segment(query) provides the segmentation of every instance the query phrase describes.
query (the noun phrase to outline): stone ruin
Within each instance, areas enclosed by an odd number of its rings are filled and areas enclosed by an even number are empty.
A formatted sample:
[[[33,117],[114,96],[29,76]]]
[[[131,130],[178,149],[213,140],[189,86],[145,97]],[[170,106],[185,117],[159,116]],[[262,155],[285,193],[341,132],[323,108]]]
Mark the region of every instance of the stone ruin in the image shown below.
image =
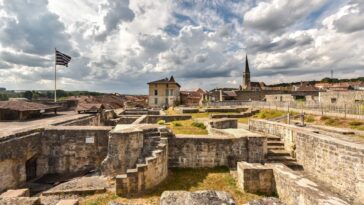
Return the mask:
[[[296,205],[327,204],[340,205],[353,204],[357,205],[364,204],[364,146],[344,141],[308,128],[299,128],[291,125],[263,120],[249,120],[248,129],[240,128],[233,114],[214,116],[204,122],[209,134],[205,136],[176,135],[163,125],[156,124],[161,120],[168,122],[191,119],[190,115],[182,113],[197,112],[193,109],[181,110],[181,115],[165,115],[162,111],[142,109],[128,109],[118,113],[107,111],[94,115],[89,115],[0,137],[0,193],[0,204],[77,204],[80,196],[102,193],[111,190],[120,196],[126,197],[152,189],[167,177],[169,168],[175,167],[184,168],[196,168],[226,166],[237,172],[237,182],[242,191],[279,197],[249,202],[249,204],[279,204]],[[161,204],[235,204],[234,200],[228,193],[218,190],[194,193],[169,191],[161,195]],[[242,109],[240,115],[253,115],[257,111]],[[109,179],[115,179],[115,184],[108,183]]]

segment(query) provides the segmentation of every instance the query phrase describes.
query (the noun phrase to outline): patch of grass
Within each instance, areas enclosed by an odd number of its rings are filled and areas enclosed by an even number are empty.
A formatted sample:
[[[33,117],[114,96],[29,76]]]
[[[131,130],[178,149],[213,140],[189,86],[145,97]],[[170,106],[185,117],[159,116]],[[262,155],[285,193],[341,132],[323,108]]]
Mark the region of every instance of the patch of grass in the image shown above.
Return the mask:
[[[159,120],[157,123],[157,124],[162,125],[164,125],[166,123],[165,120]]]
[[[165,111],[166,115],[177,115],[180,113],[177,113],[174,109],[174,107],[170,107]]]
[[[287,115],[287,112],[279,110],[273,110],[265,109],[261,109],[263,110],[259,110],[261,111],[253,116],[256,118],[263,119],[272,119],[284,116],[285,115]]]
[[[248,124],[249,118],[238,118],[238,121],[239,123]]]
[[[315,122],[315,117],[311,115],[305,116],[305,120],[304,118],[305,122],[311,123]]]
[[[184,120],[180,121],[174,121],[169,125],[167,125],[172,131],[174,134],[178,134],[203,135],[207,135],[208,133],[206,129],[206,127],[199,126],[199,127],[193,125],[194,123],[194,121],[190,120]]]
[[[177,121],[173,121],[172,124],[172,125],[178,127],[183,125],[181,123]]]
[[[363,122],[355,120],[350,122],[349,121],[349,125],[354,126],[359,126],[363,125]]]
[[[124,203],[137,204],[150,204],[155,205],[159,204],[160,195],[167,190],[184,190],[192,192],[202,190],[217,190],[229,192],[235,199],[238,204],[243,204],[256,199],[261,198],[261,196],[242,192],[237,186],[235,179],[230,174],[228,168],[222,167],[215,168],[208,168],[192,169],[188,168],[184,169],[180,168],[171,169],[166,180],[156,187],[142,194],[133,196],[127,199],[126,198],[118,197],[117,199],[111,200],[112,193],[101,194],[96,197],[102,199],[100,205],[106,204],[110,201],[115,201]],[[87,202],[94,199],[96,196],[91,196],[81,201],[81,205],[88,205]]]
[[[193,122],[192,125],[193,126],[203,129],[206,129],[206,125],[205,127],[204,123],[198,122]]]

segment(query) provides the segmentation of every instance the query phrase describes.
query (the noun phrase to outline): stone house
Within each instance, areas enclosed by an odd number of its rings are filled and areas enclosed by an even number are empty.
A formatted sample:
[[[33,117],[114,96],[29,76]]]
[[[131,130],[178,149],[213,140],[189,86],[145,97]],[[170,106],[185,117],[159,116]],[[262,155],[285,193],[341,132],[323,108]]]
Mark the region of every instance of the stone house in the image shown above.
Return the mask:
[[[191,106],[197,106],[202,105],[204,100],[206,100],[206,97],[207,91],[204,90],[200,88],[199,89],[192,91],[180,91],[180,95],[181,103],[182,105]]]
[[[149,87],[148,102],[149,107],[167,107],[175,105],[180,103],[180,84],[178,84],[175,80],[173,76],[171,76],[170,79],[166,78],[160,80],[154,81],[147,83]]]
[[[34,118],[38,118],[42,116],[44,113],[48,112],[52,112],[56,113],[57,109],[61,107],[57,106],[51,106],[38,103],[22,101],[0,101],[0,120],[26,120]]]

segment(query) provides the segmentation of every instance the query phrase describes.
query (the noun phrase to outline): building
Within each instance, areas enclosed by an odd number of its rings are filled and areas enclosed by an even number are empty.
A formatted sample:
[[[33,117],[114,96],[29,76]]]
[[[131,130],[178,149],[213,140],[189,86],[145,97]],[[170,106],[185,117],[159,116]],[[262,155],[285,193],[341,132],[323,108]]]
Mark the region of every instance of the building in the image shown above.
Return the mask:
[[[57,109],[61,107],[57,106],[50,106],[38,103],[22,101],[0,101],[0,120],[26,120],[34,118],[39,118],[45,113],[54,111],[53,112],[56,114]]]
[[[266,85],[265,84],[264,82],[251,82],[250,77],[250,70],[248,61],[248,57],[246,55],[245,65],[245,69],[243,73],[243,82],[239,89],[241,90],[248,91],[258,91],[265,90]]]
[[[180,103],[180,84],[178,84],[175,80],[173,76],[171,76],[170,79],[166,78],[160,80],[154,81],[148,83],[149,87],[148,101],[148,105],[151,107],[166,107],[173,106]]]
[[[207,91],[204,90],[200,88],[199,89],[192,91],[180,91],[180,97],[181,103],[182,105],[191,106],[198,106],[202,105],[204,100],[206,100],[206,97]]]

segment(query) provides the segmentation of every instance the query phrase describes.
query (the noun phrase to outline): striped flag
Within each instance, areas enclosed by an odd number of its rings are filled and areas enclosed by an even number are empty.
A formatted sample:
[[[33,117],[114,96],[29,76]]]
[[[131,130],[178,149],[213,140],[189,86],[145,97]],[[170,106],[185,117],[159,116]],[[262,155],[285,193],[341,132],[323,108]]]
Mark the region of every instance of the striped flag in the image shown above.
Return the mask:
[[[71,57],[56,50],[56,65],[63,65],[67,67],[68,67],[68,63],[70,62],[71,58]]]

